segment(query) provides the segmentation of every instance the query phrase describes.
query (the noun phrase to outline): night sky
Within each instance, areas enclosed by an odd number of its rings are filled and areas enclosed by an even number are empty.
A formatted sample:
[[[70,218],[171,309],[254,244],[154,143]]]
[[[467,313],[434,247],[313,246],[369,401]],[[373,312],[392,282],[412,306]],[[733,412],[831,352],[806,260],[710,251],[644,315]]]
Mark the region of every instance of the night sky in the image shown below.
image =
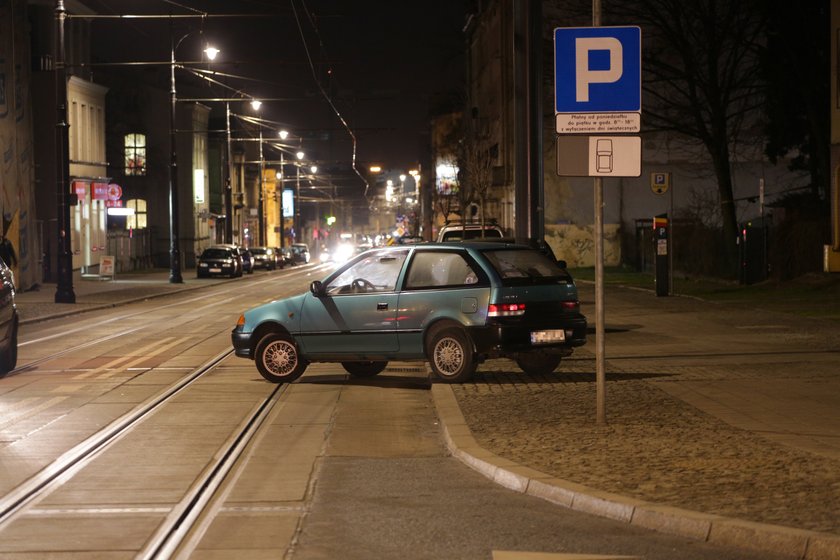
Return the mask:
[[[175,38],[193,32],[177,49],[176,60],[199,60],[203,36],[222,51],[212,68],[233,75],[223,79],[231,87],[255,98],[283,98],[263,104],[259,115],[289,129],[295,136],[301,136],[302,149],[318,159],[320,168],[348,167],[353,153],[350,137],[321,91],[322,87],[357,139],[357,166],[365,169],[374,162],[386,168],[411,169],[420,158],[432,108],[441,106],[441,99],[457,99],[463,93],[465,0],[430,0],[413,4],[385,0],[233,1],[90,0],[85,3],[101,14],[187,14],[192,13],[237,14],[229,18],[179,19],[172,25]],[[168,61],[170,25],[169,18],[153,20],[96,20],[93,25],[94,55],[98,61]],[[198,82],[180,69],[176,76],[180,98]],[[204,85],[198,96],[221,96],[223,89]],[[168,88],[165,66],[159,69],[161,88]],[[254,114],[244,102],[231,111]]]

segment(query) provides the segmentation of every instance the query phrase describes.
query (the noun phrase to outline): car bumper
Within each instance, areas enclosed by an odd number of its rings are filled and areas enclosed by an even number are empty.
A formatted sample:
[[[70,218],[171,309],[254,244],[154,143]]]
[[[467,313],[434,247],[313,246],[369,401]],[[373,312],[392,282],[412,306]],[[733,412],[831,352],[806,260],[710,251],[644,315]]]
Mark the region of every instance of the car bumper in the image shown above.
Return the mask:
[[[250,333],[244,333],[236,329],[231,332],[231,339],[234,350],[236,356],[250,359],[254,359],[251,350],[251,340]]]
[[[558,323],[548,324],[530,324],[526,325],[497,323],[471,329],[471,334],[478,353],[504,355],[525,351],[542,350],[551,353],[569,354],[573,348],[586,344],[587,323],[584,316],[578,315]],[[545,343],[532,343],[532,333],[540,331],[556,331],[561,329],[564,333],[564,341]]]

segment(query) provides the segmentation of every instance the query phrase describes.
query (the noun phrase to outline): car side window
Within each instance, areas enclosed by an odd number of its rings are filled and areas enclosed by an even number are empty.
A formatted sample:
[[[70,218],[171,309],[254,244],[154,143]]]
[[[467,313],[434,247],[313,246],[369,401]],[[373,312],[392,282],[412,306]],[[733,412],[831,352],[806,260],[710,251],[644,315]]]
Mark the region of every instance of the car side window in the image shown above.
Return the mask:
[[[408,254],[408,250],[403,251],[372,251],[326,284],[326,294],[333,295],[394,291],[401,270]]]
[[[470,286],[479,283],[480,276],[461,254],[456,252],[443,252],[423,251],[416,254],[412,263],[406,283],[406,289],[414,289]]]

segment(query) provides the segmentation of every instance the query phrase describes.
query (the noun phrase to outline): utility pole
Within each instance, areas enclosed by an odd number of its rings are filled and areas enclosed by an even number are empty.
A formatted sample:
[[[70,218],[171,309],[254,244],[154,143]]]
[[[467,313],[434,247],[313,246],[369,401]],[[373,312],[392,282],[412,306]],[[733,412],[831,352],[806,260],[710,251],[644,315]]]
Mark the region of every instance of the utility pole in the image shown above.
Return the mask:
[[[55,11],[56,32],[55,41],[55,89],[57,113],[56,122],[56,159],[57,229],[58,236],[57,249],[57,288],[54,301],[58,303],[76,303],[73,283],[72,254],[70,250],[70,233],[69,176],[69,129],[67,109],[67,79],[65,59],[65,42],[64,29],[66,14],[63,0],[57,0]]]

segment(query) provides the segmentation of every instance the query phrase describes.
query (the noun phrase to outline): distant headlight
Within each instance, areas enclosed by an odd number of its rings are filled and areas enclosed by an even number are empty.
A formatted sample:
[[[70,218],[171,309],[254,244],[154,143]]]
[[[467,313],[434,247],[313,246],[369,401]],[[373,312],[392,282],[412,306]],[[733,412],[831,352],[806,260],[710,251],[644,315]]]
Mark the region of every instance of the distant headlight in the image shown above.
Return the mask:
[[[208,264],[203,262],[200,262],[199,265],[199,267],[202,267],[207,268],[208,266]]]

